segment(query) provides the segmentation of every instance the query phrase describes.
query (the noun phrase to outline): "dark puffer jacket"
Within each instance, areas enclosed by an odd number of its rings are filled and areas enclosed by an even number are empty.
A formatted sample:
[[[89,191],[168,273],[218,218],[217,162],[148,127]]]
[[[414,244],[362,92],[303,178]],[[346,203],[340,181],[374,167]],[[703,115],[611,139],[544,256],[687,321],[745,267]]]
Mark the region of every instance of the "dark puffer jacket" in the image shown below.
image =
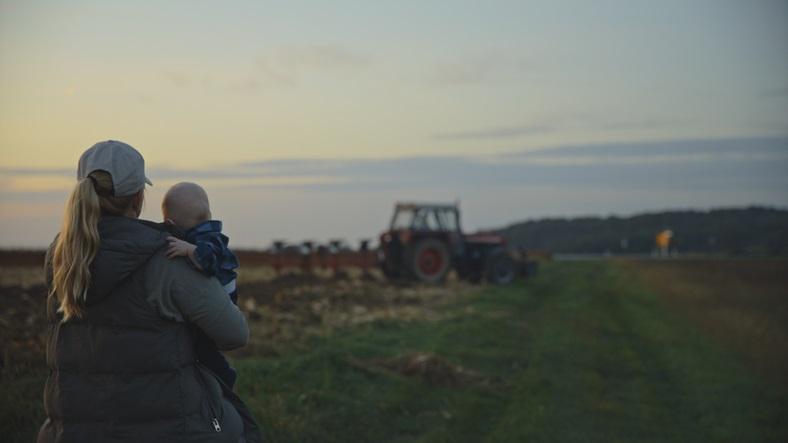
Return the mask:
[[[246,406],[208,370],[197,363],[194,356],[193,327],[201,328],[223,350],[244,346],[248,338],[248,328],[242,313],[231,303],[219,282],[192,269],[184,259],[168,260],[164,255],[167,233],[161,225],[122,217],[103,217],[99,224],[101,247],[91,267],[93,279],[87,296],[85,317],[64,322],[54,312],[47,349],[47,362],[51,372],[45,387],[44,401],[47,418],[38,435],[38,442],[215,442],[261,441],[259,430]]]

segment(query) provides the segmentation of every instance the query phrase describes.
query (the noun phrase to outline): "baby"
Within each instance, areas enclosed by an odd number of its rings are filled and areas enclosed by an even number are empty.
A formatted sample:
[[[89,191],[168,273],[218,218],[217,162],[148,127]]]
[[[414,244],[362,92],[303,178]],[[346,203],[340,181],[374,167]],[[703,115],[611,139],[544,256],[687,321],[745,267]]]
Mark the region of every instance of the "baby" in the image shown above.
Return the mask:
[[[172,258],[180,256],[186,257],[200,270],[209,275],[216,276],[233,302],[237,306],[236,271],[239,265],[235,256],[228,248],[228,237],[221,233],[222,225],[221,221],[211,219],[211,213],[207,194],[202,187],[194,183],[182,182],[175,185],[168,190],[162,202],[162,210],[165,223],[172,225],[182,232],[183,241],[173,236],[168,238],[167,258]],[[236,373],[216,347],[212,340],[198,329],[195,342],[197,359],[216,374],[232,389],[236,379]]]

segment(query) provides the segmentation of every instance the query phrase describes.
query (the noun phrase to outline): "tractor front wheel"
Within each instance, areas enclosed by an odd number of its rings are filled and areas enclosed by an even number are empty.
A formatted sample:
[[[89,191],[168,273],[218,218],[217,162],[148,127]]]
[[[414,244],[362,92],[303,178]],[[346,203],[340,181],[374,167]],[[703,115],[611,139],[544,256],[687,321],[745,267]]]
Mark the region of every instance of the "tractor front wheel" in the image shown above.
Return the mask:
[[[428,283],[440,283],[445,279],[450,267],[450,255],[447,245],[442,241],[435,239],[424,239],[415,244],[410,255],[409,268],[412,274],[417,280]]]
[[[486,269],[486,276],[488,281],[493,284],[500,285],[505,285],[511,283],[516,276],[517,268],[515,261],[503,250],[499,250],[491,253],[487,260]]]

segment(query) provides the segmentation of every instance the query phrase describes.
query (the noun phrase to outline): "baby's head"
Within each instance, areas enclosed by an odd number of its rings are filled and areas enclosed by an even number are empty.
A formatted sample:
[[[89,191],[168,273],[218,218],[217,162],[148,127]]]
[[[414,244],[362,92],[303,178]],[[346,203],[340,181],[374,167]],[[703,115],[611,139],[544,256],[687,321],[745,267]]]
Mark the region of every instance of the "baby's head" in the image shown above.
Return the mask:
[[[211,219],[211,215],[210,208],[207,194],[204,189],[195,183],[185,182],[181,182],[171,187],[166,193],[162,202],[162,211],[165,222],[169,222],[174,224],[184,230],[188,230],[200,223]]]

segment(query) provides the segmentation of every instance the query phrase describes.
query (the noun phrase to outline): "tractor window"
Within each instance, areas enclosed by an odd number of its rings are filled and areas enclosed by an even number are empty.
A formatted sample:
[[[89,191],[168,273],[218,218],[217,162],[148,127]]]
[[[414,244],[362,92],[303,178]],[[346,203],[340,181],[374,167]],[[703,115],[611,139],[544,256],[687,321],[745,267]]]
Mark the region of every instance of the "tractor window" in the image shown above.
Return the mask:
[[[434,231],[441,230],[441,226],[437,217],[437,212],[429,211],[426,218],[427,229]]]
[[[417,214],[414,220],[414,229],[429,231],[447,231],[446,227],[439,211],[432,209],[421,209]]]
[[[402,209],[397,211],[392,220],[391,229],[395,230],[410,229],[421,231],[437,231],[454,232],[459,230],[456,211],[447,210],[431,207],[422,207],[413,209]]]
[[[421,209],[417,211],[415,216],[413,220],[413,229],[423,231],[434,231],[440,229],[436,219],[433,211],[429,209]]]
[[[435,213],[437,217],[442,230],[447,231],[455,231],[458,229],[456,221],[456,216],[454,212],[450,211],[440,211]]]
[[[413,222],[413,230],[428,230],[427,223],[427,219],[428,213],[424,210],[419,210],[415,215]]]
[[[394,230],[410,229],[413,222],[414,214],[413,210],[399,210],[395,215],[391,225],[391,229]]]

